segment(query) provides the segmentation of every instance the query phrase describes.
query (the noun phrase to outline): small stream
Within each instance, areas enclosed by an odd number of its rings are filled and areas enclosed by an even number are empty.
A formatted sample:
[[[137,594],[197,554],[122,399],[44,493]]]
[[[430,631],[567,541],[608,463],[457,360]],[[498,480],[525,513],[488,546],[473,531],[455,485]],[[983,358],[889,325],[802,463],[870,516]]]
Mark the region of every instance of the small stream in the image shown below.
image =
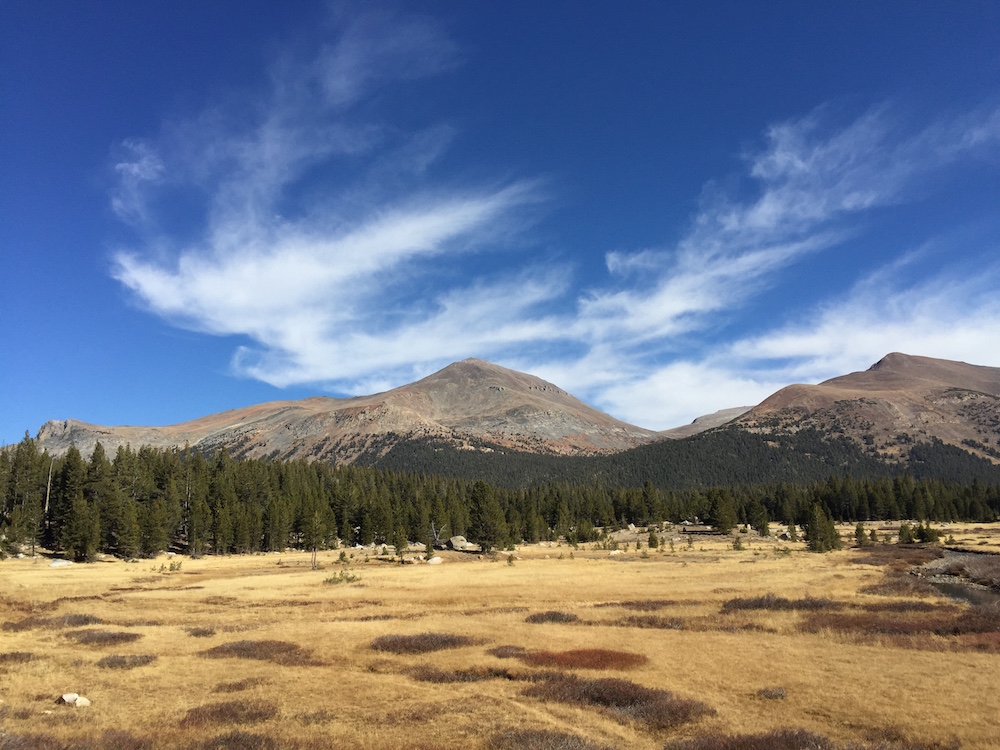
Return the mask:
[[[918,572],[941,593],[949,598],[967,602],[975,606],[993,606],[1000,607],[1000,590],[973,583],[957,575],[950,575],[945,572],[956,563],[972,562],[980,559],[984,556],[980,553],[945,550],[943,557],[921,566]]]

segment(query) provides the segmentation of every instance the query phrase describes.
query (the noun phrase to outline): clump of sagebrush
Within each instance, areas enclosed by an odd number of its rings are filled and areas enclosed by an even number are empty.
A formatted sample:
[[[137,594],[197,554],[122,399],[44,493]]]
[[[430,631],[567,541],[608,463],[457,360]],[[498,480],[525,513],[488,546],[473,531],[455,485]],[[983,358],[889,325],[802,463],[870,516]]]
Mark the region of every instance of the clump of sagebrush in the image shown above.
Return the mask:
[[[827,738],[803,729],[780,729],[760,734],[746,735],[726,735],[715,733],[694,738],[673,740],[666,743],[663,750],[836,750],[834,743]]]
[[[276,716],[278,712],[274,705],[260,700],[251,701],[229,701],[202,705],[190,709],[180,723],[182,727],[210,724],[230,724],[239,725],[264,722]]]
[[[475,645],[478,641],[470,637],[445,633],[427,632],[413,635],[387,635],[378,637],[372,641],[371,646],[374,650],[402,654],[419,654],[460,647]]]
[[[757,697],[768,700],[781,700],[787,697],[787,690],[783,687],[775,686],[762,688],[756,692]]]
[[[841,609],[843,604],[829,599],[808,597],[801,599],[792,600],[769,593],[758,597],[738,598],[730,599],[723,604],[721,611],[724,614],[742,610],[791,611],[801,610],[806,611],[829,610]]]
[[[234,730],[206,740],[201,746],[201,750],[278,750],[281,746],[277,740],[270,736],[238,730]]]
[[[257,677],[251,677],[237,681],[217,684],[212,692],[221,693],[227,693],[240,692],[266,683],[265,679]]]
[[[527,651],[524,647],[513,645],[501,645],[488,650],[487,653],[500,659],[517,658],[525,654]]]
[[[190,636],[200,638],[211,637],[215,635],[216,631],[214,627],[190,627],[186,629]]]
[[[676,606],[678,602],[674,600],[658,599],[649,599],[645,600],[638,600],[624,601],[617,604],[623,608],[642,612],[657,611],[664,608],[672,606]]]
[[[632,669],[645,665],[649,660],[647,655],[630,652],[601,649],[577,649],[560,652],[544,651],[528,651],[516,658],[531,666],[571,669],[575,668],[604,670],[608,669],[621,670]]]
[[[2,630],[17,632],[33,629],[55,629],[69,627],[79,627],[98,624],[104,624],[103,620],[95,616],[86,614],[68,614],[60,617],[46,618],[32,616],[16,622],[7,622],[2,625]]]
[[[104,657],[98,661],[97,666],[101,668],[110,669],[133,669],[150,664],[158,659],[156,655],[146,654],[136,654],[132,655],[113,655]]]
[[[629,681],[616,678],[584,679],[571,675],[558,675],[549,677],[527,688],[524,695],[545,700],[600,707],[619,720],[632,720],[645,724],[653,729],[668,729],[716,713],[713,708],[697,700],[678,698],[668,691],[645,687]]]
[[[15,664],[28,662],[36,658],[34,653],[30,652],[8,652],[4,653],[0,653],[0,664]]]
[[[320,664],[312,659],[310,652],[293,643],[276,640],[244,640],[219,645],[198,654],[206,658],[236,658],[271,662],[284,666],[314,666]]]
[[[116,645],[133,642],[138,640],[143,636],[138,633],[115,631],[86,630],[66,632],[67,637],[72,639],[83,645],[104,646]]]
[[[680,630],[684,628],[684,619],[676,617],[666,617],[654,615],[634,615],[621,618],[613,623],[615,626],[651,629]]]
[[[412,678],[422,682],[441,684],[464,683],[472,683],[493,680],[502,680],[513,681],[525,678],[504,668],[486,667],[477,667],[465,669],[453,670],[442,669],[428,665],[424,665],[413,669],[409,673]]]
[[[328,577],[323,582],[324,584],[333,585],[356,583],[361,578],[348,570],[342,568],[338,573]]]
[[[576,614],[557,611],[547,611],[529,615],[524,622],[535,624],[540,623],[565,623],[575,622],[580,619]]]
[[[492,735],[487,742],[487,750],[611,750],[612,746],[600,745],[574,735],[562,732],[529,728],[509,730]]]

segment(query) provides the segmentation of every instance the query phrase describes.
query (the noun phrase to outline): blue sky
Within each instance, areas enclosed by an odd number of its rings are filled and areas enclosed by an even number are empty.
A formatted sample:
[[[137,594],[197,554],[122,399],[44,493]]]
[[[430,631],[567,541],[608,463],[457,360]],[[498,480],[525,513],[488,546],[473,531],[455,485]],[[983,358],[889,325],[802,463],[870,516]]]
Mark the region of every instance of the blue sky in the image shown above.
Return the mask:
[[[479,357],[544,377],[621,419],[660,430],[720,408],[757,403],[779,387],[861,370],[892,350],[1000,367],[1000,5],[992,2],[448,3],[98,2],[11,0],[0,10],[0,308],[4,325],[0,381],[0,442],[14,443],[49,419],[75,418],[103,424],[167,424],[262,401],[318,394],[359,395],[405,384],[465,357]]]

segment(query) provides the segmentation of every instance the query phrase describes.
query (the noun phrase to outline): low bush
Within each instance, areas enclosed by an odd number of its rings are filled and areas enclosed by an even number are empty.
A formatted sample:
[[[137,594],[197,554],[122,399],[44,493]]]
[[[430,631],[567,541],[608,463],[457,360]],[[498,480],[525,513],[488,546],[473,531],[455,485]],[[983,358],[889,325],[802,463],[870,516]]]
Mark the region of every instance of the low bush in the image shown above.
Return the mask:
[[[101,668],[110,669],[132,669],[150,664],[158,659],[155,655],[147,654],[139,654],[135,655],[113,655],[104,657],[98,661],[97,666]]]
[[[376,638],[372,641],[371,646],[374,650],[389,652],[397,654],[419,654],[460,647],[474,645],[478,642],[474,638],[452,634],[428,632],[414,635],[387,635]]]
[[[570,669],[574,668],[603,670],[607,669],[622,670],[637,668],[649,662],[647,655],[636,653],[603,649],[577,649],[559,652],[543,651],[529,651],[518,657],[522,661],[531,666]]]
[[[622,618],[618,620],[613,624],[620,627],[630,627],[650,629],[679,630],[684,629],[684,619],[676,617],[666,617],[654,615],[636,615]]]
[[[439,684],[466,683],[481,682],[491,680],[501,680],[514,681],[523,677],[506,669],[490,667],[480,667],[458,670],[448,670],[430,666],[421,666],[409,671],[410,676],[418,681]]]
[[[212,692],[221,693],[227,693],[240,692],[260,685],[265,684],[266,680],[256,677],[252,677],[237,681],[217,684]]]
[[[103,620],[95,616],[86,614],[69,614],[55,618],[28,617],[16,622],[7,622],[2,625],[2,629],[6,631],[19,632],[32,629],[56,629],[70,627],[80,627],[99,624],[105,624]]]
[[[611,746],[599,745],[590,741],[571,734],[549,730],[531,729],[515,729],[495,734],[488,739],[487,746],[488,750],[610,750]]]
[[[835,750],[835,745],[828,739],[820,735],[801,729],[780,729],[761,734],[747,735],[732,735],[712,734],[694,738],[674,740],[666,743],[663,750]]]
[[[541,623],[569,623],[578,621],[579,617],[575,614],[571,613],[556,611],[547,611],[529,615],[524,622],[536,624]]]
[[[138,633],[115,631],[86,630],[66,632],[66,636],[74,640],[81,645],[106,646],[135,642],[143,636]]]
[[[217,633],[214,627],[190,627],[186,629],[189,635],[193,637],[201,638],[212,637]]]
[[[485,653],[501,659],[517,658],[527,653],[527,651],[524,647],[512,645],[502,645],[490,649]]]
[[[208,724],[230,724],[239,725],[263,722],[277,716],[277,708],[272,704],[257,700],[258,701],[229,701],[203,705],[190,709],[180,723],[181,727],[200,726]]]
[[[320,664],[312,659],[310,652],[293,643],[276,640],[244,640],[222,644],[199,653],[200,656],[207,658],[236,658],[271,662],[284,666],[315,666]]]
[[[738,598],[730,599],[724,603],[721,610],[724,614],[742,610],[789,611],[812,611],[841,609],[843,604],[829,599],[808,597],[801,599],[792,600],[769,593],[758,597]]]
[[[569,674],[549,677],[527,688],[524,694],[530,697],[567,703],[596,706],[604,709],[619,720],[634,720],[655,729],[668,729],[715,713],[714,709],[700,701],[679,698],[667,691],[645,687],[629,681],[615,678],[583,679]]]
[[[270,736],[247,732],[240,730],[233,730],[205,741],[201,746],[202,750],[278,750],[281,746],[279,742]]]
[[[781,700],[787,697],[787,692],[785,688],[779,686],[762,688],[756,692],[757,697],[766,700]]]
[[[674,600],[665,600],[649,599],[647,600],[636,600],[620,602],[618,606],[623,608],[642,612],[657,611],[664,608],[672,606],[676,606],[678,602]]]
[[[0,653],[0,664],[16,664],[28,662],[36,658],[34,653],[30,652],[9,652],[5,653]]]
[[[895,597],[924,597],[937,596],[939,593],[933,585],[922,579],[903,572],[893,572],[886,575],[880,582],[861,587],[860,592],[865,594]]]

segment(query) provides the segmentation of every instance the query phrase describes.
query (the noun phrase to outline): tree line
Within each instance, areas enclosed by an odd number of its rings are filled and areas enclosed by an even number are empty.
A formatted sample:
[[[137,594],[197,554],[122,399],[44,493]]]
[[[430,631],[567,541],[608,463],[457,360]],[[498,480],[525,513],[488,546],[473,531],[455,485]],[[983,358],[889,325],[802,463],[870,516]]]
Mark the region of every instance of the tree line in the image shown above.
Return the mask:
[[[334,466],[321,462],[237,459],[222,450],[209,455],[190,449],[119,448],[111,458],[99,443],[86,460],[74,446],[59,458],[48,455],[28,435],[18,444],[0,451],[0,541],[7,552],[40,546],[81,561],[102,553],[131,558],[172,550],[193,555],[245,553],[360,544],[402,545],[407,542],[430,544],[459,534],[490,548],[563,537],[576,543],[597,539],[599,530],[698,520],[727,531],[742,523],[766,531],[769,523],[814,525],[817,511],[836,521],[899,519],[990,522],[1000,517],[1000,484],[919,479],[907,474],[860,479],[838,476],[810,482],[748,483],[701,487],[665,488],[649,480],[634,487],[606,484],[599,478],[585,482],[553,481],[530,487],[506,487],[475,479],[365,466]]]

